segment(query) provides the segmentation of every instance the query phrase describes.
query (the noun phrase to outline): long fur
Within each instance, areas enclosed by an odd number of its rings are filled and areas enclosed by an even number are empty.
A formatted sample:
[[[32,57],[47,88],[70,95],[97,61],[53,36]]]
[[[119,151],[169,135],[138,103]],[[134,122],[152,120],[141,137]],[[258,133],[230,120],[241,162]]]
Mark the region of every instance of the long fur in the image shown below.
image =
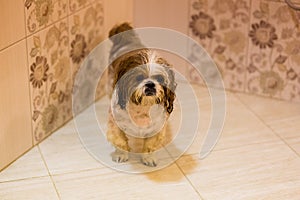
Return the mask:
[[[107,139],[116,147],[116,151],[113,156],[113,160],[120,162],[125,162],[128,158],[127,152],[131,149],[128,144],[128,135],[134,136],[141,134],[143,138],[144,144],[142,151],[143,155],[142,160],[145,165],[156,166],[156,160],[151,153],[162,147],[165,139],[166,124],[157,129],[161,122],[151,119],[150,113],[154,105],[158,105],[155,117],[161,121],[168,118],[172,112],[175,98],[175,88],[176,90],[175,76],[171,66],[165,59],[157,55],[155,51],[151,49],[145,48],[129,23],[124,23],[113,28],[108,32],[113,45],[110,52],[110,61],[112,62],[108,69],[111,88],[108,95],[116,102],[117,107],[110,111],[110,116],[108,126]],[[154,86],[156,93],[147,95],[145,91],[151,91],[149,84],[150,83]],[[117,115],[122,122],[118,124],[114,118]],[[133,48],[137,49],[124,54],[125,50],[129,50]],[[129,120],[134,122],[137,127],[133,127]],[[123,130],[130,130],[130,133]],[[161,106],[165,109],[160,110]],[[152,131],[156,131],[154,135]]]

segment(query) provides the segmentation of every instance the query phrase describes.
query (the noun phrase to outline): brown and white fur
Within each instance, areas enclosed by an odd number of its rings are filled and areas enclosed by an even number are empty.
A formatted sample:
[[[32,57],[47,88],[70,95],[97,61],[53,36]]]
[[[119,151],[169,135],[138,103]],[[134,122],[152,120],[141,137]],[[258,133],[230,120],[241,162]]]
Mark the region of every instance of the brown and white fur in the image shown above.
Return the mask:
[[[113,44],[110,54],[110,58],[112,62],[108,70],[108,75],[111,87],[109,94],[112,102],[112,106],[109,112],[109,116],[107,136],[108,141],[112,143],[116,149],[111,158],[117,162],[124,162],[128,160],[128,154],[131,150],[128,139],[134,137],[138,138],[143,140],[142,152],[142,162],[148,166],[157,166],[157,161],[153,153],[162,147],[166,138],[166,122],[173,109],[173,103],[175,99],[175,90],[176,86],[174,73],[169,63],[161,57],[159,57],[155,51],[144,47],[128,22],[114,27],[110,32],[109,36]],[[127,48],[139,48],[138,50],[134,50],[124,54],[121,53]],[[117,34],[123,32],[121,36]]]

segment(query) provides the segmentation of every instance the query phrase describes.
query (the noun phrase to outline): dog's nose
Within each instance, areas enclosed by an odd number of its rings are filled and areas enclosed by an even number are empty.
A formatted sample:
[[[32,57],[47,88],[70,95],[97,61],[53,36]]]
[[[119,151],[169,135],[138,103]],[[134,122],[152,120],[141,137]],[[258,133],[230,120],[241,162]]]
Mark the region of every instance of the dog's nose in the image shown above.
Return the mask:
[[[154,88],[155,86],[155,84],[151,81],[149,81],[144,85],[149,88]]]

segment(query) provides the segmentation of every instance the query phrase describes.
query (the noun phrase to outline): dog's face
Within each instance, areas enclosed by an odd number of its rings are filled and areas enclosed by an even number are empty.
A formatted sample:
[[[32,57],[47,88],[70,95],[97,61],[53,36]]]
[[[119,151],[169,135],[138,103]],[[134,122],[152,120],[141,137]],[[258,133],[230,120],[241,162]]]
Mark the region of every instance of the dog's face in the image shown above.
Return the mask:
[[[174,73],[167,62],[163,59],[156,56],[153,52],[147,51],[141,51],[128,56],[127,56],[116,63],[113,63],[118,65],[116,69],[115,80],[115,85],[118,98],[118,103],[122,109],[125,109],[128,102],[131,102],[137,105],[147,106],[148,105],[161,104],[165,106],[166,111],[170,114],[173,109],[173,102],[175,98],[175,94],[174,91],[176,87]]]

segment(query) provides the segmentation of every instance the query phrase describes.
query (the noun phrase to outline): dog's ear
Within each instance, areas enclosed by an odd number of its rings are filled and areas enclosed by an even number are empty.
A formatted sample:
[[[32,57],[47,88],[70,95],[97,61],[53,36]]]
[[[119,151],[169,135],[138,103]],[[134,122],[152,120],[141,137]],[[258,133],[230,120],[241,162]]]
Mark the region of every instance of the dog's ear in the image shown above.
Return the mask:
[[[168,85],[164,86],[165,98],[165,100],[164,104],[166,111],[170,114],[173,110],[173,106],[175,98],[176,98],[175,91],[177,84],[175,81],[175,75],[172,69],[171,68],[167,68],[168,80],[171,82]]]
[[[121,109],[125,109],[128,96],[127,98],[128,87],[127,89],[127,84],[123,83],[125,82],[124,79],[121,78],[126,72],[125,68],[119,68],[119,70],[117,70],[115,74],[114,87],[116,87],[116,91],[118,96],[118,105],[120,105]]]
[[[176,96],[174,92],[175,91],[173,91],[169,88],[165,87],[165,96],[164,105],[166,110],[170,115],[173,110],[173,104]]]
[[[116,104],[120,105],[121,109],[125,109],[126,107],[126,100],[127,102],[126,91],[125,93],[124,89],[125,91],[124,86],[121,85],[121,87],[118,86],[117,91],[118,99],[118,103]]]

